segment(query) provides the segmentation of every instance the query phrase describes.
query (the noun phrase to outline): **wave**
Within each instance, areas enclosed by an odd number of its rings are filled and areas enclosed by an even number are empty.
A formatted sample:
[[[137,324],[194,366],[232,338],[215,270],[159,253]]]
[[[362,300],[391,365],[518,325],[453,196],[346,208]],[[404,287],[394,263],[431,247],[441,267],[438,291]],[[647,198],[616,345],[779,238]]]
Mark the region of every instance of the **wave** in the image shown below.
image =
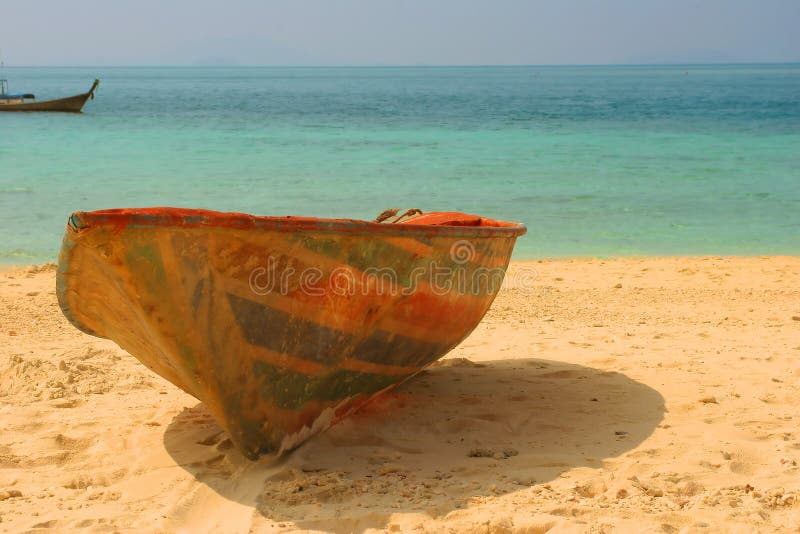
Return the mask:
[[[0,194],[26,194],[33,193],[33,189],[29,187],[25,186],[13,186],[9,187],[0,187]]]

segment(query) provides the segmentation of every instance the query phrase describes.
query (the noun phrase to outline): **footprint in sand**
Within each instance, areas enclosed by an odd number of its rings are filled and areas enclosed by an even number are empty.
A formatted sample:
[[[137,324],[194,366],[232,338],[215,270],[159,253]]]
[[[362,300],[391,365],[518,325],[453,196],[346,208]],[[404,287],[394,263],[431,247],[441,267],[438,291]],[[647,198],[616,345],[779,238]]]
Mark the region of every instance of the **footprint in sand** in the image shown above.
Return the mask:
[[[433,363],[430,367],[450,367],[473,368],[480,368],[487,366],[484,364],[474,362],[466,358],[447,358]]]
[[[541,374],[537,375],[537,378],[556,378],[560,379],[571,378],[582,378],[586,376],[582,373],[577,371],[571,370],[560,370]]]
[[[213,434],[203,439],[196,442],[197,444],[207,446],[212,446],[218,444],[224,432],[220,431]]]

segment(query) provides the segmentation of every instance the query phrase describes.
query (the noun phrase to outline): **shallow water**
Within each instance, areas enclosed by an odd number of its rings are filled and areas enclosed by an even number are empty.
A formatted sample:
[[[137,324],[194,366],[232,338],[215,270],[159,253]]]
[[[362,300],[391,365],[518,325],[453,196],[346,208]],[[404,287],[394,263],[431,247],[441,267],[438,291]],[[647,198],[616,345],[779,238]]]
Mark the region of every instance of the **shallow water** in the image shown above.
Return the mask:
[[[258,214],[372,218],[386,207],[417,207],[426,210],[456,210],[527,223],[530,233],[519,241],[515,259],[540,257],[699,254],[799,254],[800,242],[800,64],[704,66],[402,68],[5,68],[13,92],[36,92],[38,100],[86,91],[94,77],[102,78],[96,100],[88,102],[83,115],[3,113],[0,122],[0,263],[21,264],[55,260],[66,219],[71,211],[118,207],[166,205],[240,211]]]

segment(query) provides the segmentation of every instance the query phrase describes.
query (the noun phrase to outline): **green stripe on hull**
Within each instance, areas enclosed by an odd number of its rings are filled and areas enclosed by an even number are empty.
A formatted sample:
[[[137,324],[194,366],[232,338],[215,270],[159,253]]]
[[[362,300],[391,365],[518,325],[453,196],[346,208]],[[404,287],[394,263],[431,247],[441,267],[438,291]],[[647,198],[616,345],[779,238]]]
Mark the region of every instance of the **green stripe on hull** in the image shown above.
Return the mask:
[[[322,403],[342,401],[348,398],[361,394],[371,395],[412,375],[383,375],[343,370],[336,370],[322,376],[311,376],[276,367],[257,360],[253,365],[253,374],[261,380],[261,394],[263,399],[282,409],[301,410],[306,403],[313,401]]]
[[[387,365],[409,366],[422,365],[435,360],[449,349],[449,345],[428,342],[378,330],[367,337],[360,337],[315,323],[262,304],[228,293],[228,298],[233,314],[245,340],[250,344],[263,347],[271,351],[334,367],[341,360],[352,358],[368,362]]]
[[[467,253],[476,258],[482,258],[483,262],[466,261],[462,263],[453,260],[453,251],[447,245],[431,256],[421,256],[384,240],[376,239],[364,242],[352,242],[341,238],[337,239],[320,235],[298,235],[286,239],[295,242],[316,253],[380,279],[385,272],[391,272],[398,286],[396,290],[408,292],[415,290],[419,283],[423,281],[435,286],[442,291],[458,291],[465,295],[482,297],[495,294],[499,291],[505,272],[505,267],[491,266],[483,264],[499,255],[506,256],[508,252],[504,246],[497,249],[498,240],[478,239],[469,241]],[[377,271],[375,265],[381,266]]]

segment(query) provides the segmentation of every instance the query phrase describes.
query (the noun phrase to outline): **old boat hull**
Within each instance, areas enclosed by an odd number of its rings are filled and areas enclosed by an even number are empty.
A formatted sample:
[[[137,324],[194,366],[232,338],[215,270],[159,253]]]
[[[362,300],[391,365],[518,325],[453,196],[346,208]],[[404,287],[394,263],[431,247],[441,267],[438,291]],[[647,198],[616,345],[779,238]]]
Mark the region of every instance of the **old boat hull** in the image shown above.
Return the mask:
[[[249,458],[291,449],[377,395],[414,375],[455,347],[476,327],[497,294],[517,236],[525,232],[524,226],[457,214],[430,214],[404,224],[379,224],[360,221],[281,217],[265,217],[169,208],[77,212],[70,217],[59,258],[57,282],[60,306],[73,325],[90,334],[111,339],[157,373],[205,403],[238,448]]]
[[[4,103],[0,102],[0,111],[63,112],[80,113],[86,102],[89,98],[93,98],[95,90],[100,83],[96,79],[91,89],[85,93],[64,98],[37,102],[31,101],[17,100],[11,103]]]

